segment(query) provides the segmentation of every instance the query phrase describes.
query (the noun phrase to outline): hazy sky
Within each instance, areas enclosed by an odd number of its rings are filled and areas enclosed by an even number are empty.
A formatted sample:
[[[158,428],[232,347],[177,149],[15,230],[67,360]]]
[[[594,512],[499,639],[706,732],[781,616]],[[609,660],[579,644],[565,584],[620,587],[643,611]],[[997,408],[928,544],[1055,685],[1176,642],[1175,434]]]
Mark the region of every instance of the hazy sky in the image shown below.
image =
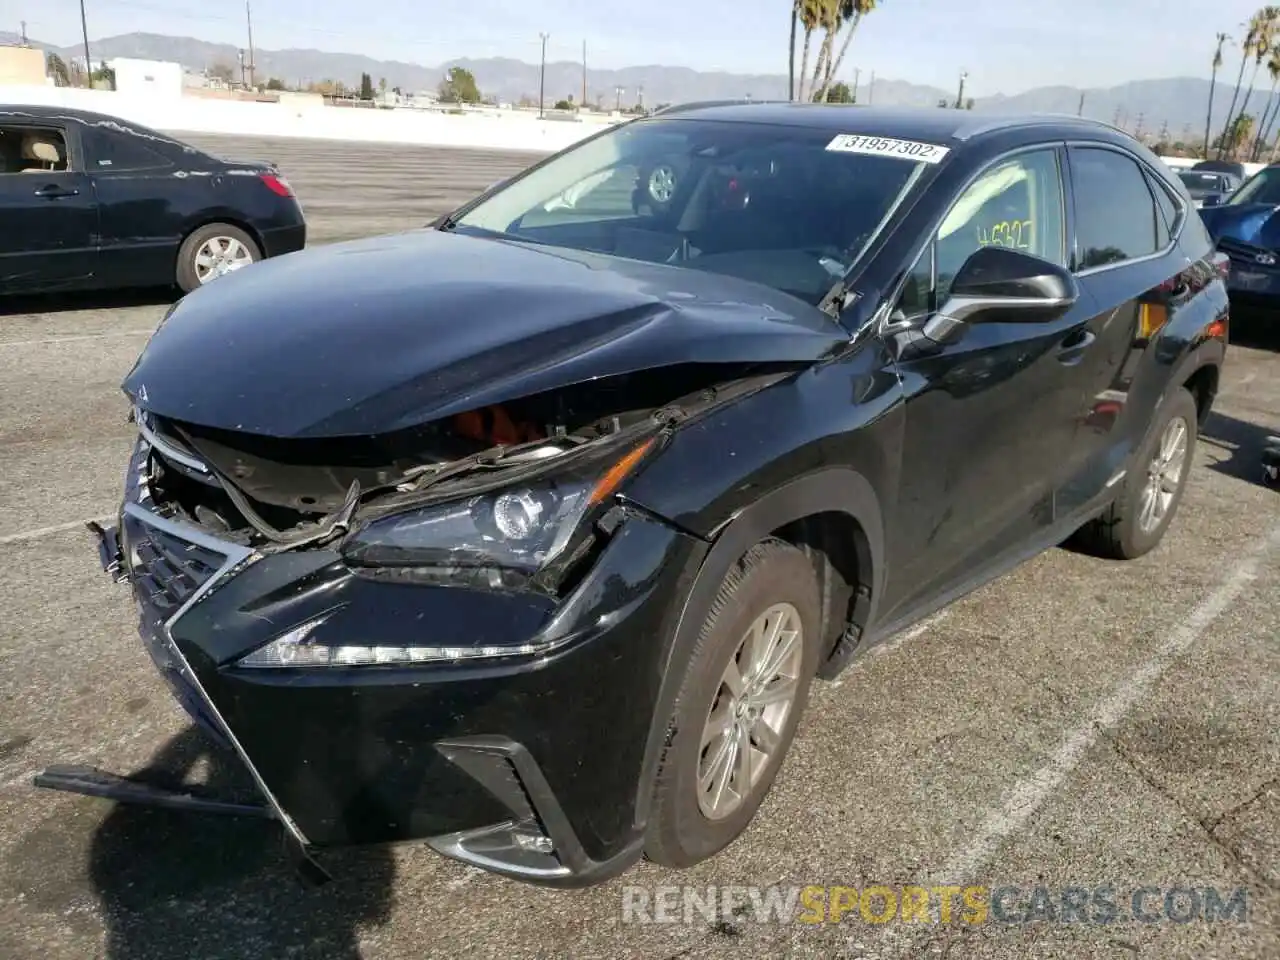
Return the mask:
[[[454,57],[506,56],[537,63],[540,32],[549,32],[548,59],[579,59],[585,38],[589,65],[608,67],[658,63],[737,72],[785,72],[789,7],[784,0],[477,0],[454,4],[430,0],[375,0],[365,3],[334,0],[252,0],[255,43],[263,48],[308,47],[434,65]],[[968,89],[974,96],[1016,92],[1042,85],[1108,86],[1134,79],[1208,75],[1215,31],[1242,35],[1240,25],[1258,5],[1257,0],[982,0],[964,5],[945,0],[882,0],[883,6],[863,21],[841,71],[850,79],[855,66],[883,77],[952,88],[961,70],[969,71]],[[242,0],[211,4],[197,0],[85,0],[90,39],[135,31],[189,36],[244,46],[246,29]],[[17,31],[23,18],[32,37],[61,46],[79,42],[79,0],[0,0],[0,30]],[[1228,72],[1233,76],[1239,52],[1227,53]]]

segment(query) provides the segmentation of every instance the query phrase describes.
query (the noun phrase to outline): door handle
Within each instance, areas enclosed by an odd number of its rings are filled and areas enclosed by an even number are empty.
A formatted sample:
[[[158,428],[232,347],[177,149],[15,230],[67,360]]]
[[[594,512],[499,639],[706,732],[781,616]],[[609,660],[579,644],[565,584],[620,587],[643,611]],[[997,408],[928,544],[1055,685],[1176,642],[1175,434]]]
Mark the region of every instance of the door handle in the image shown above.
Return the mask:
[[[39,198],[52,199],[75,196],[79,195],[79,190],[74,188],[69,189],[53,184],[48,184],[36,190],[34,195]]]
[[[1082,359],[1085,351],[1094,343],[1097,338],[1093,332],[1085,330],[1072,333],[1063,341],[1057,354],[1059,362],[1065,365],[1074,365]]]

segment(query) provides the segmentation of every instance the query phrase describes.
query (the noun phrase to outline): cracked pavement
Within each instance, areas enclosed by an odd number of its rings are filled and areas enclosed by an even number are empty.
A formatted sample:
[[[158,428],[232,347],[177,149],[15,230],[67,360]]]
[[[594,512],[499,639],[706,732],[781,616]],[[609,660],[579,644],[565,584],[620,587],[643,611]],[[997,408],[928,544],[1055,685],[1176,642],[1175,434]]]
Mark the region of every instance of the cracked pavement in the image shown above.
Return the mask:
[[[817,683],[798,738],[773,791],[745,836],[715,859],[680,874],[644,864],[602,887],[564,893],[522,886],[440,858],[422,846],[331,852],[324,861],[340,880],[319,891],[300,890],[287,870],[274,832],[265,824],[134,809],[33,789],[29,776],[48,763],[79,761],[124,773],[146,769],[240,789],[244,777],[208,755],[161,684],[133,632],[130,600],[101,573],[81,520],[113,513],[131,437],[118,384],[167,304],[159,297],[117,295],[0,305],[0,555],[8,572],[0,583],[0,952],[4,958],[420,958],[424,956],[657,958],[764,957],[1273,960],[1280,954],[1280,496],[1258,484],[1261,437],[1280,429],[1280,319],[1252,316],[1253,338],[1232,345],[1216,412],[1200,442],[1186,498],[1163,547],[1140,561],[1117,565],[1058,549],[1035,559],[851,667],[836,683]],[[945,925],[871,924],[854,911],[837,924],[761,923],[746,915],[672,923],[623,923],[625,887],[760,885],[900,886],[923,881],[1019,890],[1114,887],[1122,913],[1113,923],[1003,920]],[[317,244],[416,226],[533,159],[529,156],[407,147],[192,137],[227,154],[277,160],[300,193]],[[1140,922],[1127,915],[1129,892],[1142,887],[1247,890],[1248,920]]]

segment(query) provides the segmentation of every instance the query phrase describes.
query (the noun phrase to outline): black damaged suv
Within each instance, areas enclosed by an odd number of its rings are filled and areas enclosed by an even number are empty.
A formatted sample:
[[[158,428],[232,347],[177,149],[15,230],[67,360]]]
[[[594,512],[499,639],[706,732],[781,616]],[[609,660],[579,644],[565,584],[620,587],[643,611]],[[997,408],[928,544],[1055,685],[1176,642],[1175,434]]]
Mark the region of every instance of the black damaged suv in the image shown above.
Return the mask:
[[[795,734],[813,677],[831,678],[864,650],[1037,553],[1069,539],[1113,559],[1143,555],[1166,533],[1186,484],[1198,430],[1214,399],[1228,334],[1223,268],[1181,182],[1123,132],[1074,118],[985,119],[961,112],[754,104],[689,107],[613,128],[553,156],[420,232],[329,246],[258,264],[184,298],[164,320],[124,383],[139,426],[118,527],[99,530],[105,566],[132,585],[145,644],[191,715],[243,762],[308,869],[315,846],[421,838],[444,855],[530,882],[581,886],[617,873],[642,855],[686,867],[731,844],[756,813]],[[61,770],[42,778],[48,786],[123,797],[127,783]]]

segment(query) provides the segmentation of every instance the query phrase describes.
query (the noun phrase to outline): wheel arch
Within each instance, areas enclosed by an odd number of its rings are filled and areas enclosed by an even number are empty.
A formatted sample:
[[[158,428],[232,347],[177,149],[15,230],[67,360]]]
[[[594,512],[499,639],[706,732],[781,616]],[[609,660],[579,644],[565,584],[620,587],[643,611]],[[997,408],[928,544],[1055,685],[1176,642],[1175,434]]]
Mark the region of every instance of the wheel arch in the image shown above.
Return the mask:
[[[865,628],[873,621],[883,581],[884,530],[879,500],[871,484],[859,471],[835,466],[804,475],[774,489],[718,525],[699,564],[687,574],[684,601],[668,630],[658,664],[661,679],[646,744],[636,800],[635,826],[642,830],[647,823],[652,799],[652,786],[662,754],[673,738],[669,724],[683,676],[707,613],[726,575],[756,543],[771,537],[791,542],[813,559],[822,595],[825,621],[838,615],[843,601],[844,619],[852,618],[853,629],[834,631],[837,624],[824,621],[824,635],[831,641],[820,657],[819,676],[833,676],[847,662]],[[853,543],[842,543],[842,535],[852,536]]]

